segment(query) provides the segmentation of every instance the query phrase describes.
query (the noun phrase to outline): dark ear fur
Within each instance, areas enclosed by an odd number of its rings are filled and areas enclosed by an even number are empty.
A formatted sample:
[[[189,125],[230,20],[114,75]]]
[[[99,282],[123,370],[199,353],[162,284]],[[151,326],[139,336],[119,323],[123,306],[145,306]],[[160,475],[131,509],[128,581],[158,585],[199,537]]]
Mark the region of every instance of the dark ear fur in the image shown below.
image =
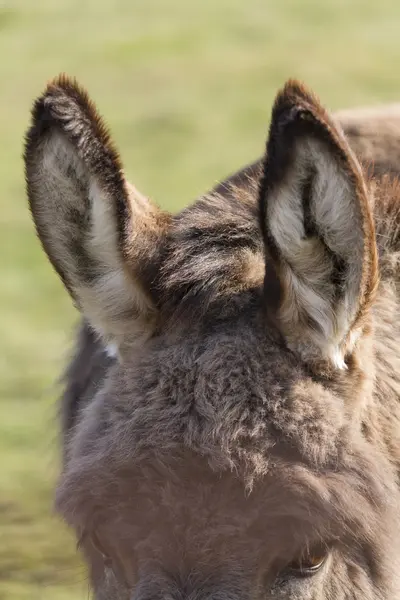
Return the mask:
[[[345,354],[350,351],[364,324],[378,281],[377,255],[374,228],[366,186],[361,169],[342,132],[323,108],[316,97],[296,81],[289,81],[278,95],[274,104],[259,196],[260,218],[267,251],[274,264],[282,294],[278,315],[280,324],[288,345],[308,361],[327,361],[337,367],[343,367]]]
[[[112,143],[107,128],[87,94],[75,81],[62,74],[49,84],[43,94],[36,100],[32,112],[32,123],[27,133],[24,158],[29,202],[38,235],[49,258],[76,303],[96,330],[107,339],[116,340],[120,343],[139,330],[146,330],[154,315],[152,301],[141,279],[144,261],[150,262],[158,241],[166,226],[167,218],[125,180],[119,156]]]

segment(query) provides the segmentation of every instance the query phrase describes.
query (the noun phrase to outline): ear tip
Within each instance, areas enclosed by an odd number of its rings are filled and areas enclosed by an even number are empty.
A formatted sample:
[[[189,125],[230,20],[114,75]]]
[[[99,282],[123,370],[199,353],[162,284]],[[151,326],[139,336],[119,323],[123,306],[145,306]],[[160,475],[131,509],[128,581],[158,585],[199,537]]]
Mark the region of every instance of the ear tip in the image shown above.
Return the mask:
[[[295,79],[289,79],[278,93],[275,100],[272,112],[270,128],[270,133],[268,145],[274,144],[275,139],[282,139],[282,136],[293,138],[293,136],[307,136],[324,138],[333,137],[337,140],[340,138],[343,142],[343,133],[340,126],[333,118],[321,103],[317,95],[303,83]]]
[[[94,103],[91,99],[87,91],[75,78],[64,73],[60,74],[48,82],[43,93],[34,101],[31,112],[31,127],[42,130],[48,128],[51,122],[67,133],[68,137],[73,134],[75,129],[79,130],[83,124],[90,126],[93,132],[104,144],[109,142],[109,132]]]
[[[97,112],[95,105],[90,99],[88,92],[78,83],[76,79],[64,73],[62,73],[48,82],[44,91],[34,102],[31,113],[32,117],[32,125],[46,124],[52,121],[63,128],[74,119],[86,118],[89,122],[96,122],[99,127],[101,119]]]
[[[81,93],[87,96],[87,93],[77,80],[75,76],[71,76],[65,72],[60,72],[59,74],[48,81],[45,92],[45,94],[47,90],[57,89],[61,89],[67,92],[72,90],[76,90]]]
[[[80,146],[80,140],[90,144],[95,139],[108,151],[120,168],[120,161],[119,156],[112,143],[109,130],[85,88],[73,77],[65,73],[61,73],[48,82],[42,94],[34,101],[31,112],[31,123],[25,136],[25,161],[47,133],[52,129],[57,130],[62,133],[75,145]]]
[[[276,97],[273,109],[273,119],[278,117],[282,118],[287,122],[300,118],[309,118],[313,121],[316,116],[317,120],[329,121],[329,117],[316,94],[302,82],[296,79],[288,79]]]
[[[285,83],[277,97],[281,101],[288,103],[299,105],[300,108],[309,105],[313,106],[321,104],[319,99],[315,93],[305,84],[301,81],[290,77]]]

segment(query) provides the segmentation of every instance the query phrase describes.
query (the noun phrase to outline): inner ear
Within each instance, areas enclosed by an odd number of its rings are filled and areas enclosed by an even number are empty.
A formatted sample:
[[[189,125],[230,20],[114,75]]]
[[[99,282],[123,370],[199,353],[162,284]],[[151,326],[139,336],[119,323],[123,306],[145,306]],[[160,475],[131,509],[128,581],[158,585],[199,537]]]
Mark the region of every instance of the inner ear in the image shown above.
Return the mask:
[[[316,207],[312,205],[313,198],[316,198],[321,190],[318,190],[318,174],[315,164],[310,164],[305,170],[300,192],[301,200],[301,210],[304,234],[303,233],[304,240],[311,239],[317,240],[321,248],[326,254],[324,264],[332,263],[332,269],[330,275],[330,280],[334,287],[334,293],[338,294],[344,283],[348,265],[342,256],[336,253],[326,242],[326,237],[329,237],[329,231],[320,229],[324,219],[318,219]],[[289,262],[291,257],[288,257]]]

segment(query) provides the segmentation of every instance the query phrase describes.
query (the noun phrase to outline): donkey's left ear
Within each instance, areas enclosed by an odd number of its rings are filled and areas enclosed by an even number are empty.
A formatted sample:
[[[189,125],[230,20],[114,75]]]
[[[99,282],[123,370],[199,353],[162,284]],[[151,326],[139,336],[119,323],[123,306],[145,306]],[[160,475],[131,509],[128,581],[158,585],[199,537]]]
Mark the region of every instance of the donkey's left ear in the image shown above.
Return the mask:
[[[345,357],[362,329],[377,286],[378,276],[377,254],[374,227],[366,186],[361,169],[340,128],[328,115],[315,96],[295,81],[289,81],[278,95],[274,105],[260,191],[260,216],[268,257],[273,261],[280,285],[281,294],[278,321],[288,345],[307,362],[326,361],[336,368],[345,367]]]

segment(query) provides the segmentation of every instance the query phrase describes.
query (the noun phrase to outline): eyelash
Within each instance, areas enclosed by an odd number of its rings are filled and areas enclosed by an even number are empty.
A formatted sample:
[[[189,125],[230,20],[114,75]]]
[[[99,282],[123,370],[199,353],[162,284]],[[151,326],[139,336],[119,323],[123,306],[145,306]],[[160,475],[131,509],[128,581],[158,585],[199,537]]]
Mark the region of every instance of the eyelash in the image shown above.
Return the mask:
[[[300,578],[309,577],[319,572],[324,565],[327,559],[327,556],[324,556],[318,564],[310,567],[302,567],[294,568],[290,566],[287,568],[288,572],[293,574],[293,576]]]
[[[311,577],[320,571],[327,561],[329,554],[327,546],[318,546],[294,560],[283,570],[286,577],[297,578],[302,578]]]

